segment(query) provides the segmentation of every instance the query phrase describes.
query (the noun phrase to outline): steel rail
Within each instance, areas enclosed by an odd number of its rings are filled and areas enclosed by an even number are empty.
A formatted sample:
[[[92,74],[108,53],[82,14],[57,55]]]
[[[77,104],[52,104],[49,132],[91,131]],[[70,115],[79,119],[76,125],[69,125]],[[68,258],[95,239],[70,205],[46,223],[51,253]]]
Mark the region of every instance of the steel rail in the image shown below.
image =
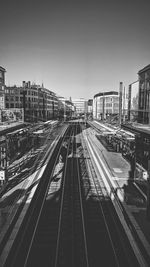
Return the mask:
[[[81,190],[80,185],[80,173],[79,169],[78,158],[76,154],[77,152],[76,136],[80,128],[79,124],[72,124],[73,129],[70,145],[72,153],[71,152],[72,156],[66,164],[66,170],[65,174],[66,178],[64,179],[68,179],[68,174],[67,172],[69,167],[70,173],[70,179],[65,181],[63,191],[59,224],[59,231],[57,243],[56,256],[55,263],[55,267],[61,266],[84,266],[89,267],[88,260],[85,231],[84,224],[84,220],[82,202]],[[70,231],[64,232],[64,224],[66,224],[65,227],[66,228],[68,218],[67,220],[66,216],[62,213],[69,211],[70,208]],[[71,235],[69,251],[66,251],[66,241],[64,241],[63,236],[70,234]],[[64,261],[66,261],[62,263],[63,259],[61,259],[61,255],[64,255]],[[68,202],[68,197],[70,197],[70,205]],[[68,188],[67,187],[68,181],[70,184]],[[69,192],[69,194],[67,190],[71,191]],[[68,166],[70,163],[70,168],[69,166]],[[65,254],[68,253],[68,255]],[[77,242],[78,239],[78,244]],[[69,261],[69,265],[68,264]]]
[[[28,197],[29,191],[30,189],[27,188],[22,196],[22,201],[20,201],[20,208],[16,210],[16,207],[12,204],[9,210],[9,214],[7,220],[8,222],[0,234],[0,253],[1,255],[4,246],[5,246],[8,239],[10,235],[14,225],[18,217],[21,212],[26,201]],[[48,157],[51,152],[51,151],[55,145],[56,142],[57,144],[58,137],[56,137],[53,141],[50,147],[48,147],[48,148],[43,155],[43,159],[41,163],[42,163],[41,167],[45,163]],[[41,154],[39,154],[34,163],[33,169],[35,165],[40,158],[41,156]],[[40,171],[40,167],[38,165],[38,171],[34,179],[35,180],[37,176],[38,176]],[[17,199],[13,200],[15,201],[14,204],[20,199],[21,195],[19,195]],[[65,132],[66,129],[64,128],[62,133],[62,137]],[[46,142],[48,137],[47,135],[45,142]],[[29,177],[31,173],[28,173],[28,175]]]
[[[71,149],[71,153],[73,153],[73,152],[72,148],[73,149],[71,145],[71,138],[69,138],[69,141],[67,149],[67,155],[66,159],[65,164],[64,175],[64,179],[62,189],[62,195],[60,209],[59,221],[58,226],[58,231],[57,242],[56,247],[55,262],[54,266],[57,267],[58,259],[59,250],[60,242],[61,228],[62,222],[62,218],[64,203],[65,186],[66,185],[67,163],[68,159],[67,158],[68,158],[70,147]],[[71,137],[73,134],[73,129],[72,132],[70,135]]]
[[[103,173],[103,178],[105,182],[105,186],[107,183],[107,189],[110,195],[111,199],[113,199],[113,204],[117,213],[121,223],[126,233],[131,246],[134,253],[139,264],[139,265],[142,264],[142,266],[147,266],[146,262],[137,244],[134,240],[134,238],[137,239],[136,235],[132,235],[134,234],[132,228],[133,227],[130,222],[130,226],[128,225],[129,221],[129,217],[128,219],[126,215],[123,207],[123,203],[121,203],[116,193],[115,194],[115,189],[113,189],[113,187],[111,183],[107,177],[107,175],[110,176],[109,172],[107,170],[102,162],[103,161],[99,159],[100,160],[102,165],[103,165],[103,171],[101,174]],[[97,160],[99,157],[98,156],[98,150],[96,153],[96,151],[93,147],[93,153],[96,163],[94,164],[98,164]],[[90,145],[89,143],[91,151],[92,149],[92,143],[88,136],[86,137],[88,138]],[[119,191],[118,193],[120,196],[121,199],[121,194]]]
[[[3,249],[4,251],[5,246],[7,246],[7,243],[12,233],[16,223],[22,211],[29,196],[29,192],[31,191],[31,187],[29,185],[29,188],[25,189],[25,191],[23,195],[22,193],[22,198],[20,202],[18,205],[17,210],[15,204],[20,198],[21,196],[20,194],[17,199],[15,199],[14,203],[14,207],[13,204],[12,204],[9,210],[9,215],[7,219],[7,222],[5,226],[0,235],[0,254],[3,254]],[[52,144],[52,147],[49,147],[44,156],[43,164],[45,163],[48,157],[48,156],[51,152],[51,151],[55,145],[54,143],[58,142],[56,141],[58,140],[54,140]],[[32,183],[34,183],[34,181],[39,175],[41,171],[39,167],[38,169],[39,169]]]
[[[143,261],[150,262],[150,246],[138,227],[133,225],[133,223],[129,216],[127,208],[125,203],[122,202],[122,196],[119,190],[118,190],[115,194],[115,189],[117,188],[119,189],[120,187],[118,181],[115,181],[115,187],[113,188],[114,181],[107,179],[108,185],[111,189],[114,196],[115,201],[117,205],[121,211],[128,228],[129,228],[136,242],[136,245],[133,245],[135,251],[138,250],[139,247],[141,253],[135,252],[139,258],[139,262],[140,260],[140,256],[139,256],[142,252],[142,255]],[[103,155],[104,161],[104,165],[105,165],[109,168],[105,168],[105,171],[107,171],[108,178],[112,176],[111,171],[105,158],[104,155]],[[97,142],[95,143],[94,141],[94,145],[99,152],[103,154],[102,150],[99,147]],[[89,140],[89,135],[87,137]],[[140,194],[142,193],[140,192],[139,192]],[[131,242],[133,243],[132,240]],[[91,144],[92,146],[92,143]],[[97,154],[98,156],[98,153]],[[142,196],[143,198],[143,195]]]
[[[37,222],[35,228],[31,241],[28,251],[24,265],[24,267],[28,266],[29,261],[30,259],[30,255],[32,258],[31,252],[32,254],[32,248],[34,244],[34,241],[36,233],[38,230],[39,220],[40,222],[42,212],[44,207],[45,203],[48,193],[49,187],[50,186],[49,183],[46,189],[45,194],[45,195],[43,199],[42,205],[41,205],[39,214]],[[63,135],[62,133],[62,141],[57,154],[56,159],[54,163],[53,169],[50,176],[50,183],[51,181],[51,177],[52,177],[57,163],[59,159],[60,153],[61,148],[64,141],[68,133],[68,131],[66,135],[66,131]]]
[[[127,261],[126,264],[130,266],[134,266],[132,264],[133,262],[130,263],[130,258],[125,249],[124,243],[122,241],[121,236],[120,238],[120,233],[118,229],[120,224],[121,223],[117,220],[117,216],[116,215],[114,219],[114,214],[117,215],[113,212],[114,210],[113,205],[110,209],[110,203],[106,203],[109,201],[104,201],[104,202],[103,206],[101,203],[101,199],[104,198],[105,200],[105,197],[103,191],[106,192],[107,192],[104,182],[103,182],[102,178],[98,177],[96,174],[90,157],[87,158],[85,162],[90,176],[92,180],[96,190],[98,198],[99,198],[99,204],[104,220],[107,231],[111,244],[115,256],[116,262],[116,266],[122,266],[120,262],[120,259],[122,262],[122,260],[119,255],[119,260],[117,254],[119,253],[120,255],[121,253],[120,248],[119,250],[120,252],[118,252],[118,250],[116,254],[116,244],[114,246],[114,240],[115,242],[116,243],[116,240],[117,236],[115,236],[115,240],[113,235],[112,237],[112,226],[110,225],[110,221],[112,222],[113,220],[113,225],[115,225],[116,232],[118,233],[118,237],[122,245],[124,256],[125,254],[125,261]],[[82,143],[84,148],[85,147],[86,147],[85,141],[83,137]],[[133,253],[129,253],[134,259],[135,262],[135,257],[131,254]],[[107,198],[110,199],[110,198],[107,193]],[[102,185],[103,187],[106,190],[102,190]],[[94,173],[94,178],[93,175],[93,171]],[[109,215],[109,219],[108,221],[108,217]],[[118,223],[118,221],[119,222],[119,226]],[[125,239],[123,240],[124,242],[125,240]],[[136,263],[137,265],[137,260]]]
[[[88,253],[87,244],[86,234],[85,223],[84,212],[83,205],[82,200],[83,202],[82,197],[83,199],[82,194],[81,184],[80,177],[81,179],[80,170],[79,172],[80,167],[79,167],[80,165],[78,156],[76,157],[77,165],[77,175],[78,181],[79,195],[81,208],[82,224],[83,229],[84,241],[85,248],[86,262],[86,266],[88,267],[89,265]],[[76,152],[77,150],[77,142],[76,144]],[[80,128],[82,129],[81,125]]]
[[[110,217],[111,211],[109,208],[105,207],[105,210],[101,203],[101,199],[103,198],[105,199],[104,193],[103,192],[101,188],[103,183],[103,187],[105,188],[104,182],[100,178],[100,176],[98,180],[97,174],[96,176],[95,174],[93,178],[92,169],[92,163],[88,161],[87,166],[88,171],[95,187],[96,192],[99,199],[99,205],[104,222],[105,223],[106,231],[108,235],[115,258],[116,266],[120,267],[120,262],[118,258],[118,256],[116,250],[116,246],[114,245],[114,241],[112,237],[112,229],[108,224],[108,215],[109,213],[109,218],[112,223],[112,220],[110,219],[113,219],[113,223],[118,227],[118,225],[115,221],[111,215]],[[130,260],[128,260],[128,256],[126,252],[126,250],[124,250],[125,254],[125,258],[127,259],[129,265],[127,266],[132,266],[132,262],[130,265]],[[105,202],[108,207],[109,205],[106,200]],[[109,198],[108,194],[107,192],[108,200]],[[101,190],[101,195],[100,195],[99,191],[100,192]],[[106,215],[106,211],[107,213],[107,218]],[[116,240],[115,241],[116,243]]]
[[[50,182],[46,181],[46,175],[49,171],[49,165],[48,163],[44,172],[43,177],[40,181],[39,185],[35,193],[31,202],[24,219],[23,218],[23,223],[22,223],[16,238],[14,241],[14,243],[7,258],[5,257],[5,261],[3,260],[6,265],[8,267],[11,260],[11,266],[16,266],[15,263],[19,254],[19,251],[21,247],[21,241],[23,245],[23,243],[26,233],[28,230],[28,225],[30,225],[32,216],[35,211],[35,203],[38,203],[39,206],[39,200],[41,201],[40,206],[38,209],[38,213],[36,216],[36,222],[34,219],[34,228],[32,225],[32,229],[37,228],[37,222],[39,221],[38,217],[39,219],[41,212],[46,195],[45,190],[42,194],[42,200],[40,195],[44,187],[47,189],[49,183]],[[58,140],[52,150],[47,160],[52,162],[52,160],[54,165],[54,159],[52,156],[54,151],[57,151],[57,154],[60,149],[60,145],[63,141],[63,135],[59,137]],[[16,245],[16,244],[17,237],[19,240],[20,246]],[[33,239],[33,235],[32,238],[32,240],[30,236],[30,240],[32,244]],[[32,234],[34,233],[35,235],[36,230],[34,230],[33,229]],[[67,134],[67,131],[62,134]],[[51,172],[51,174],[53,170],[52,168]],[[29,245],[28,247],[30,248],[31,246]],[[57,159],[57,155],[56,154],[56,156]]]
[[[111,233],[109,229],[108,224],[107,222],[108,218],[106,219],[105,213],[101,203],[101,200],[103,197],[104,201],[106,197],[104,195],[102,188],[101,189],[102,183],[104,188],[105,188],[104,184],[101,178],[101,184],[99,184],[99,181],[95,172],[94,168],[90,159],[90,154],[88,160],[89,161],[85,160],[85,162],[88,172],[90,179],[92,179],[96,192],[96,194],[99,200],[99,202],[98,202],[104,223],[106,231],[107,235],[108,233],[108,238],[109,238],[112,249],[115,259],[115,266],[120,266],[119,263],[115,249],[112,238],[111,237]],[[83,134],[82,137],[82,145],[85,151],[85,147],[87,149],[86,143],[85,142]],[[93,176],[93,171],[95,175]],[[100,180],[100,177],[99,178]]]

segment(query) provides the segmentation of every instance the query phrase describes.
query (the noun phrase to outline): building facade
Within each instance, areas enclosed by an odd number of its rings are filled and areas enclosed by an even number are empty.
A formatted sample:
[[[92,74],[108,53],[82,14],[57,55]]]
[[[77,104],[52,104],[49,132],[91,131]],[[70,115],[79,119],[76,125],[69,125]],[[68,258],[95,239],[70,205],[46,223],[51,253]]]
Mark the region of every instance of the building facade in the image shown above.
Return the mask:
[[[87,116],[90,120],[93,116],[93,99],[89,99],[87,102]]]
[[[23,108],[24,110],[24,120],[27,121],[31,122],[40,121],[46,121],[51,119],[55,119],[57,118],[58,110],[58,101],[57,97],[55,93],[45,88],[39,86],[35,84],[31,85],[31,84],[32,83],[23,81],[23,83],[21,87],[15,87],[17,86],[9,87],[5,87],[5,104],[7,109],[14,108]]]
[[[72,118],[73,117],[74,117],[75,108],[73,104],[71,99],[69,100],[61,96],[57,96],[58,98],[58,119],[63,120],[68,120]]]
[[[117,115],[119,112],[119,97],[118,92],[114,91],[109,91],[111,92],[107,92],[99,93],[94,96],[93,103],[93,117],[94,119],[98,119],[102,120],[107,118],[108,116],[113,115]]]
[[[146,124],[150,124],[150,64],[149,64],[138,72],[139,82],[139,91],[138,108],[138,122],[141,123]]]
[[[73,105],[74,103],[75,108],[75,112],[76,116],[85,115],[83,114],[87,113],[87,101],[83,98],[75,98],[77,99],[73,98],[72,101]]]
[[[135,122],[139,121],[138,120],[139,104],[139,80],[138,80],[134,82],[129,85],[128,92],[128,108],[127,106],[128,112],[127,112],[128,114],[128,121]]]

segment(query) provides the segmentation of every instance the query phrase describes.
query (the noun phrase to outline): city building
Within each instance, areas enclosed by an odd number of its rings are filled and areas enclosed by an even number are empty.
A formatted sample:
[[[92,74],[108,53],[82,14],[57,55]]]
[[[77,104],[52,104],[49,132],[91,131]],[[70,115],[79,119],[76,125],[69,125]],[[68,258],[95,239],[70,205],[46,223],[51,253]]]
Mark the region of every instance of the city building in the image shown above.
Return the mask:
[[[138,115],[138,122],[146,124],[150,123],[150,64],[149,64],[138,72],[139,82],[139,91],[138,108],[139,106]]]
[[[75,108],[73,104],[71,99],[68,100],[67,98],[61,96],[57,96],[58,100],[58,117],[61,121],[62,119],[64,120],[72,119],[70,118],[74,117]]]
[[[139,80],[138,80],[134,82],[133,82],[129,85],[128,94],[128,121],[137,122],[138,120],[139,104]]]
[[[7,85],[5,88],[5,100],[6,108],[8,109],[19,108],[23,108],[24,110],[24,120],[27,121],[31,122],[40,121],[46,121],[52,119],[56,119],[58,114],[58,101],[57,97],[55,93],[41,86],[34,84],[30,85],[32,83],[23,81],[23,82],[22,86],[18,87],[14,86],[8,87]]]
[[[129,87],[128,100],[129,98],[128,107],[128,123],[124,123],[120,126],[124,129],[131,132],[136,135],[135,142],[135,150],[133,156],[135,162],[139,164],[147,170],[148,170],[149,166],[150,152],[149,148],[150,146],[150,64],[141,69],[138,73],[138,80],[130,84]]]
[[[118,92],[114,91],[111,91],[107,92],[99,93],[94,96],[93,103],[93,118],[96,119],[102,120],[107,118],[112,115],[118,115],[119,111],[119,97]]]
[[[90,120],[93,116],[93,99],[89,99],[87,102],[87,116]]]
[[[6,108],[5,107],[5,99],[4,95],[5,83],[5,74],[6,70],[2,67],[0,65],[0,109]]]
[[[134,82],[133,82],[129,85],[128,96],[128,121],[132,122],[136,122],[144,124],[150,124],[150,64],[149,64],[138,72],[138,80]]]
[[[73,105],[74,103],[75,109],[75,115],[77,116],[81,116],[85,114],[86,112],[87,114],[87,101],[83,98],[73,98],[72,101]]]

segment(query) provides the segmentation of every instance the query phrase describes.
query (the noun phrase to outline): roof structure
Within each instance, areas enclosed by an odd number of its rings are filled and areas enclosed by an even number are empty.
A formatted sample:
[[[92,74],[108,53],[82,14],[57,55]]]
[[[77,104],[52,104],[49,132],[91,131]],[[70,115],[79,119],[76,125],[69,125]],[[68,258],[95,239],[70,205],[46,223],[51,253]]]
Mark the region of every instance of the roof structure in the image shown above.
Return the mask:
[[[146,66],[137,73],[140,74],[141,74],[141,73],[146,71],[149,70],[150,70],[150,64]]]
[[[122,128],[126,130],[130,131],[135,134],[139,134],[138,133],[140,134],[147,135],[149,138],[150,136],[150,126],[148,125],[144,125],[136,123],[137,124],[122,124],[121,127]]]
[[[4,72],[6,72],[6,70],[2,67],[0,65],[0,70]]]
[[[107,91],[109,92],[96,93],[98,94],[94,95],[94,98],[100,96],[105,96],[114,95],[118,95],[118,92],[116,91]]]

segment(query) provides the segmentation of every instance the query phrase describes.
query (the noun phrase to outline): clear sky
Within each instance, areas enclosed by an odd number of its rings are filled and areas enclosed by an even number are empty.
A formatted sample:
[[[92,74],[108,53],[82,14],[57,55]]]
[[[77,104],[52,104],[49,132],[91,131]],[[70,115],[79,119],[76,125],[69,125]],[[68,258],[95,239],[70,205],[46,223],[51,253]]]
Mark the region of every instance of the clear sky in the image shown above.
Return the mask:
[[[47,0],[7,0],[1,1],[0,12],[0,66],[6,68],[6,85],[21,85],[23,80],[34,82],[41,85],[43,81],[45,87],[57,93],[62,96],[76,98],[80,97],[89,98],[93,98],[94,94],[105,91],[119,89],[119,82],[122,81],[126,87],[138,78],[137,73],[139,70],[150,63],[150,0],[73,0],[53,0],[55,1]]]

